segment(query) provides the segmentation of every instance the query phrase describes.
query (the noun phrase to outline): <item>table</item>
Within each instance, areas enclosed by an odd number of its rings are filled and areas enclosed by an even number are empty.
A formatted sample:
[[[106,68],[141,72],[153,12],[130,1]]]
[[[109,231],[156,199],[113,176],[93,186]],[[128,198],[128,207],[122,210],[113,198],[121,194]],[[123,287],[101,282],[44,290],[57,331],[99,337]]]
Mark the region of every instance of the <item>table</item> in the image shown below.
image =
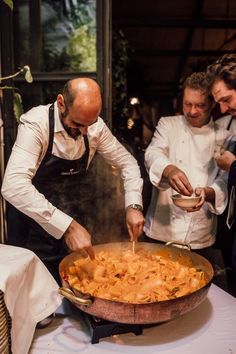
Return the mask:
[[[96,344],[90,344],[91,336],[89,330],[79,314],[71,312],[71,305],[70,307],[65,299],[62,305],[58,308],[54,322],[47,329],[36,330],[29,354],[66,354],[75,353],[98,354],[155,354],[223,354],[236,354],[236,299],[212,283],[206,299],[195,309],[189,313],[175,320],[149,328],[145,328],[142,335],[136,336],[132,333],[117,335],[107,338],[100,339],[100,342]]]

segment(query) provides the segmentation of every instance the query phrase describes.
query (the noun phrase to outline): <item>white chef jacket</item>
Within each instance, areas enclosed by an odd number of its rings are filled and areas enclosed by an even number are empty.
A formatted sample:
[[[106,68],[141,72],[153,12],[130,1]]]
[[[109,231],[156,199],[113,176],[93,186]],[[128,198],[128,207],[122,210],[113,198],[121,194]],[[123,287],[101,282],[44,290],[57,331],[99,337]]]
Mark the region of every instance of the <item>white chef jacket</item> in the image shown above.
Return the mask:
[[[32,218],[42,226],[46,231],[57,239],[61,238],[73,219],[72,218],[52,205],[32,184],[32,180],[47,150],[49,138],[49,105],[37,106],[21,116],[18,131],[17,138],[7,165],[2,187],[2,194],[4,198],[22,212]],[[98,117],[97,122],[90,126],[87,133],[89,142],[90,151],[88,165],[89,165],[96,151],[105,158],[107,162],[121,170],[121,176],[124,182],[125,198],[125,206],[132,204],[138,204],[142,206],[142,194],[141,196],[143,182],[140,176],[140,170],[136,160],[118,141],[112,134],[102,118]],[[59,116],[56,101],[54,105],[55,118],[53,148],[52,153],[56,156],[70,160],[78,159],[82,156],[85,150],[84,140],[82,135],[75,140],[67,134],[62,125]]]
[[[145,153],[145,164],[149,172],[150,179],[153,186],[153,191],[151,200],[146,217],[146,223],[144,229],[146,235],[152,238],[166,242],[171,241],[176,241],[188,244],[194,249],[204,248],[210,246],[215,242],[216,227],[216,214],[221,214],[224,210],[227,204],[227,183],[228,173],[219,170],[214,159],[214,154],[215,146],[224,144],[227,145],[232,137],[228,131],[219,128],[218,125],[211,120],[208,124],[200,128],[190,126],[183,115],[166,117],[160,119],[151,142]],[[179,208],[174,205],[171,196],[176,193],[162,176],[163,171],[168,164],[175,165],[185,172],[193,188],[210,186],[215,190],[215,206],[205,202],[203,206],[199,211],[189,213]]]

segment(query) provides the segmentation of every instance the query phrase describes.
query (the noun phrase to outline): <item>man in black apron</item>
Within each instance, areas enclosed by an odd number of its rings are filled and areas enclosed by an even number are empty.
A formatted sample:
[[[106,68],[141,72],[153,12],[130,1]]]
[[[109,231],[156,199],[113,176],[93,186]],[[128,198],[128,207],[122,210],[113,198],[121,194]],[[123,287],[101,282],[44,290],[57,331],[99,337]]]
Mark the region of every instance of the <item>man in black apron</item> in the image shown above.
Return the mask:
[[[229,171],[228,185],[229,201],[227,209],[225,213],[225,220],[226,224],[224,228],[221,226],[220,231],[223,233],[221,242],[224,243],[222,246],[223,253],[226,265],[230,268],[228,273],[229,279],[229,290],[232,295],[236,297],[236,143],[232,152],[228,151],[222,152],[216,159],[218,166],[224,170]],[[227,129],[233,131],[232,124],[236,118],[236,54],[228,54],[220,58],[214,63],[207,68],[207,75],[215,101],[220,104],[221,113],[225,114],[227,113],[231,115]]]
[[[83,136],[86,149],[82,157],[76,160],[67,160],[52,155],[52,151],[54,131],[54,109],[52,104],[49,110],[49,145],[45,156],[37,172],[32,181],[37,190],[45,196],[51,203],[71,216],[82,225],[84,221],[78,217],[79,213],[79,205],[80,195],[79,182],[85,173],[88,162],[89,152],[89,147],[87,135]],[[56,239],[45,231],[38,223],[9,204],[8,217],[8,243],[12,245],[20,246],[34,251],[45,264],[56,280],[59,282],[57,269],[60,261],[68,252],[68,248],[63,239]]]
[[[92,258],[94,257],[90,233],[81,225],[86,225],[85,215],[80,211],[80,203],[82,192],[81,182],[85,178],[85,174],[88,166],[90,150],[87,132],[89,127],[97,122],[101,107],[101,101],[100,90],[97,84],[92,79],[73,79],[65,86],[63,94],[58,95],[57,100],[58,113],[62,124],[69,137],[75,140],[79,137],[84,148],[82,155],[75,159],[70,159],[53,155],[53,145],[56,144],[54,136],[55,126],[55,118],[54,105],[50,105],[48,116],[49,136],[47,150],[32,179],[32,183],[38,192],[42,194],[53,206],[62,211],[73,219],[64,233],[63,237],[55,238],[31,217],[22,212],[20,207],[15,208],[13,201],[9,200],[11,204],[8,208],[8,244],[27,248],[35,252],[44,263],[56,280],[60,283],[58,268],[59,263],[66,254],[71,250],[75,251],[80,250],[87,254]],[[131,238],[136,239],[141,234],[144,221],[141,203],[135,204],[135,200],[128,208],[129,221],[127,223]],[[124,154],[124,149],[113,137],[112,140]],[[4,179],[11,176],[10,170],[12,165],[11,161]],[[139,180],[141,176],[138,175],[133,178]],[[3,185],[3,195],[5,187],[7,181]],[[30,203],[30,201],[22,199],[26,203]]]

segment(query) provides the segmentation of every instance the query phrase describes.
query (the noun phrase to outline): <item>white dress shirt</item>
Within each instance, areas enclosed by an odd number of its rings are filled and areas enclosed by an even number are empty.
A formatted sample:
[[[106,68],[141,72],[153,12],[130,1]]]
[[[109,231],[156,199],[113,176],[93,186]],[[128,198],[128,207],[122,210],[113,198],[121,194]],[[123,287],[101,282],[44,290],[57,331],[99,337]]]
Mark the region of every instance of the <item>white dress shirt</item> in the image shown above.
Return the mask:
[[[2,187],[2,194],[4,198],[22,212],[32,218],[42,226],[46,231],[57,239],[61,238],[63,234],[71,223],[72,218],[51,204],[32,184],[32,180],[47,150],[49,137],[49,119],[48,117],[50,105],[42,105],[34,108],[21,116],[18,131],[17,138],[7,165]],[[88,166],[97,151],[109,164],[116,167],[121,170],[121,178],[123,179],[125,194],[125,206],[135,203],[136,204],[142,205],[142,197],[141,195],[143,182],[140,176],[140,170],[136,160],[118,141],[113,135],[100,116],[96,122],[88,128],[88,137],[90,149]],[[62,125],[58,113],[56,101],[54,104],[55,118],[53,148],[52,153],[57,156],[65,159],[72,160],[80,158],[83,154],[85,150],[84,141],[81,135],[75,140],[67,134]]]
[[[229,150],[235,153],[236,127],[236,117],[232,117],[231,115],[227,115],[217,120],[217,124],[219,125],[221,129],[227,129],[234,135],[234,139],[233,143],[230,147]],[[226,220],[226,224],[230,230],[234,222],[235,213],[236,197],[236,190],[235,186],[232,186],[230,193],[228,205],[228,211]]]
[[[228,129],[236,138],[236,117],[232,117],[231,115],[226,115],[216,120],[217,125],[222,129]],[[228,128],[228,126],[230,122],[230,126]],[[232,118],[232,120],[230,119]]]
[[[231,137],[228,131],[218,128],[217,124],[211,120],[208,124],[200,128],[192,127],[189,125],[184,116],[174,116],[161,118],[155,132],[152,140],[145,153],[145,163],[148,170],[151,182],[154,186],[151,200],[146,217],[146,222],[144,230],[149,237],[163,241],[177,241],[188,244],[194,249],[203,248],[207,247],[213,244],[215,240],[216,228],[216,214],[221,214],[225,209],[227,202],[227,180],[228,174],[219,170],[214,159],[215,146],[224,144],[227,144]],[[189,213],[179,208],[174,205],[171,196],[176,193],[162,176],[163,171],[169,164],[173,164],[185,172],[193,188],[200,187],[212,187],[215,192],[215,206],[205,202],[200,211]]]

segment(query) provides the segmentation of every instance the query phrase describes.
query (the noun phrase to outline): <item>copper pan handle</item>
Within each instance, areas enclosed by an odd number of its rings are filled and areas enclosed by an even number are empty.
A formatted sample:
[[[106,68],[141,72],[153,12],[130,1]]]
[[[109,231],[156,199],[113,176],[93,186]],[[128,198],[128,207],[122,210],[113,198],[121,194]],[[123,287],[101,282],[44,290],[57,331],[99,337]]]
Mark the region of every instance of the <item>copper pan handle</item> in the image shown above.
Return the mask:
[[[81,298],[75,295],[69,288],[61,287],[58,290],[59,294],[65,297],[65,298],[78,305],[90,306],[92,304],[92,300],[88,298],[89,299],[82,298],[81,296]]]
[[[184,248],[190,251],[191,251],[191,246],[188,244],[175,241],[168,241],[170,242],[166,242],[165,245],[168,246],[173,245],[180,248]]]

